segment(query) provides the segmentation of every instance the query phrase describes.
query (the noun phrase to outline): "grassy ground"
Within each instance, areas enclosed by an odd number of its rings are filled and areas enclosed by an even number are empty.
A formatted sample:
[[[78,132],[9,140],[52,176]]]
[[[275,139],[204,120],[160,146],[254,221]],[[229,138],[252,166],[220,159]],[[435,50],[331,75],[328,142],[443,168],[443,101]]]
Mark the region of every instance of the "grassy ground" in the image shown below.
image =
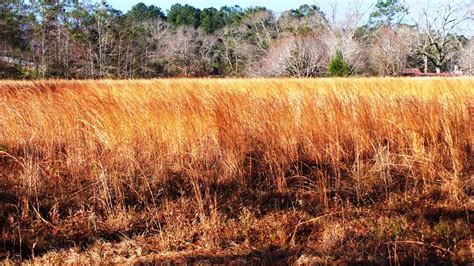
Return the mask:
[[[4,262],[59,263],[136,262],[273,263],[364,262],[381,263],[446,262],[463,263],[472,262],[474,139],[474,79],[455,78],[441,79],[362,78],[358,79],[235,79],[215,80],[201,79],[133,81],[1,81],[0,86],[0,225],[2,229],[0,257]]]

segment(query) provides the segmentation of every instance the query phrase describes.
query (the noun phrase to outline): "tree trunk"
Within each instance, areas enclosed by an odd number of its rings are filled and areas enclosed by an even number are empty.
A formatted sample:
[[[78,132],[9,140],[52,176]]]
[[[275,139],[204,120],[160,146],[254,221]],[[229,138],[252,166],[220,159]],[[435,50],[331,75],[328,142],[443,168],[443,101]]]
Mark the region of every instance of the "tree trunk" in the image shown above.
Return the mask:
[[[428,73],[428,59],[427,55],[424,55],[424,73]]]
[[[438,55],[436,69],[436,73],[441,73],[441,68],[443,60],[443,58],[441,54],[441,52],[442,51],[438,50]]]
[[[473,59],[472,59],[473,57],[473,53],[472,55],[473,50],[473,46],[471,43],[469,54],[469,74],[472,75],[474,74],[473,72],[472,65]]]
[[[46,32],[45,25],[42,25],[41,40],[41,65],[40,70],[41,68],[41,74],[42,78],[45,78],[46,68],[46,62],[45,58],[46,52]]]

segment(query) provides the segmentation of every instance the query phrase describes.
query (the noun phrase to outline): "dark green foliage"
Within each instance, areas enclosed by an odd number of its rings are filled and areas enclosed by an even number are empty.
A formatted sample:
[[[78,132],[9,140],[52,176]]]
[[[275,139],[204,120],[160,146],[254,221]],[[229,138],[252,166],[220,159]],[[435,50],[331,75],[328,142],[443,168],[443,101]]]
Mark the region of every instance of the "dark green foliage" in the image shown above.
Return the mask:
[[[165,15],[160,8],[153,5],[148,6],[142,3],[139,3],[132,7],[132,9],[127,13],[127,17],[128,17],[135,21],[143,21],[148,20],[165,19]]]
[[[241,22],[244,15],[244,11],[243,10],[240,6],[236,5],[234,6],[227,6],[221,7],[220,12],[223,16],[225,25],[229,25],[236,26]]]
[[[1,3],[0,4],[0,46],[3,47],[6,45],[16,48],[20,48],[21,49],[27,47],[27,41],[24,35],[23,26],[24,21],[25,22],[26,18],[21,14],[18,8],[22,5],[20,3],[14,4],[13,1],[6,1]]]
[[[151,73],[149,73],[153,76],[165,76],[166,74],[166,64],[169,63],[163,60],[158,60],[160,61],[157,61],[150,63],[148,67],[149,67]]]
[[[196,28],[200,26],[200,15],[201,11],[194,7],[187,4],[185,5],[178,4],[174,4],[168,12],[167,16],[167,20],[171,25],[176,26],[192,26]]]
[[[247,17],[248,17],[256,13],[264,11],[270,11],[265,7],[258,6],[254,7],[250,7],[244,10],[244,16]]]
[[[370,14],[370,19],[369,24],[376,27],[381,26],[386,26],[391,27],[395,25],[400,23],[404,16],[408,14],[408,8],[403,5],[399,0],[378,0],[375,6],[376,10]]]
[[[212,33],[220,29],[225,26],[225,20],[223,12],[220,11],[214,8],[204,8],[200,14],[200,28],[206,33]]]
[[[305,4],[306,5],[302,5],[298,8],[289,10],[289,13],[290,17],[295,18],[302,18],[314,16],[319,16],[325,20],[326,21],[327,21],[326,17],[324,13],[318,6]]]
[[[0,78],[3,79],[17,79],[22,77],[22,75],[21,71],[18,67],[0,62]],[[1,145],[0,147],[0,152],[1,150]]]
[[[348,76],[350,71],[349,66],[349,65],[343,58],[342,52],[338,50],[335,55],[330,62],[328,66],[328,73],[330,76],[343,77]]]
[[[309,5],[305,4],[300,6],[296,9],[291,9],[283,13],[280,18],[279,22],[284,32],[289,32],[304,36],[310,36],[317,32],[319,29],[323,29],[329,22],[326,17],[326,16],[318,6],[314,5]]]

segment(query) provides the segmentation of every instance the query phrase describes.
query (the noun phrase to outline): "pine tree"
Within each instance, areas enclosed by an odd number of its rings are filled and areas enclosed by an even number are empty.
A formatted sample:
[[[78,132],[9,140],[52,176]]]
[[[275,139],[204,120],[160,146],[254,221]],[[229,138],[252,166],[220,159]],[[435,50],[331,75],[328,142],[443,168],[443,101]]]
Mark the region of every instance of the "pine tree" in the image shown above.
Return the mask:
[[[349,75],[349,65],[344,59],[341,51],[337,50],[335,55],[330,62],[328,66],[328,72],[330,76],[335,76],[344,77]]]

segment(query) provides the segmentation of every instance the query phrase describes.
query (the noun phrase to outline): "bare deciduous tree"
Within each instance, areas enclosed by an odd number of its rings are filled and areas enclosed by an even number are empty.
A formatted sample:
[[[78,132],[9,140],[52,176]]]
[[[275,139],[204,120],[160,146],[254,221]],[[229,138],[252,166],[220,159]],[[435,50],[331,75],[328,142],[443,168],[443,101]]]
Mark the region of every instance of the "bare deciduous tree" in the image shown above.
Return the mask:
[[[322,69],[327,63],[326,59],[327,57],[324,45],[322,42],[314,37],[297,37],[293,36],[284,39],[270,49],[267,55],[263,60],[263,64],[258,66],[253,69],[253,75],[275,77],[280,76],[309,77],[321,75]]]
[[[228,26],[221,31],[220,36],[222,40],[222,56],[224,67],[225,72],[231,75],[239,76],[245,73],[245,72],[251,64],[252,61],[257,61],[261,56],[258,51],[256,46],[251,43],[247,38],[247,34],[245,29]]]
[[[199,38],[200,42],[200,46],[198,50],[199,61],[200,61],[202,67],[202,71],[201,75],[206,75],[211,74],[215,71],[214,66],[217,60],[217,47],[219,39],[216,35],[212,34],[203,34],[201,31]]]
[[[461,51],[460,57],[461,67],[464,74],[470,75],[474,75],[474,37],[471,37],[470,39]]]
[[[197,53],[199,46],[197,37],[198,35],[198,31],[192,27],[183,26],[176,29],[175,33],[168,35],[166,42],[166,47],[163,52],[164,58],[166,58],[169,63],[169,71],[173,72],[177,71],[183,75],[188,76],[195,72],[197,65],[196,66]]]
[[[256,46],[257,50],[260,54],[265,54],[268,50],[274,40],[278,38],[279,32],[279,28],[275,16],[272,12],[264,10],[266,11],[258,11],[243,20],[242,24],[239,30],[247,35],[250,42]]]
[[[167,23],[159,18],[155,20],[147,20],[141,23],[143,27],[148,34],[146,40],[145,61],[152,63],[157,62],[162,59],[163,53],[165,49],[171,33]]]
[[[359,41],[355,38],[356,32],[361,22],[364,13],[356,5],[346,13],[344,19],[338,23],[336,20],[337,7],[335,4],[332,8],[332,18],[327,26],[326,31],[322,33],[322,38],[325,43],[327,51],[328,61],[336,54],[336,51],[340,51],[345,59],[349,64],[351,73],[355,72],[361,63],[362,55],[362,46]]]
[[[359,42],[354,38],[354,31],[342,28],[337,27],[333,27],[325,33],[323,38],[325,44],[328,51],[328,59],[335,55],[336,51],[340,51],[345,59],[350,65],[351,73],[355,71],[359,67],[361,56],[361,46]]]
[[[162,50],[161,55],[168,63],[168,69],[171,74],[175,73],[176,74],[186,76],[204,76],[209,74],[214,71],[213,65],[216,59],[216,55],[218,40],[217,36],[213,35],[208,35],[193,28],[193,27],[184,26],[176,29],[176,31],[172,33],[163,33],[161,38],[165,38],[165,45]]]
[[[404,68],[406,64],[407,54],[408,49],[403,37],[396,32],[387,27],[383,27],[378,29],[375,35],[375,41],[371,49],[372,58],[371,58],[372,64],[376,66],[380,75],[383,76],[392,75],[396,75]]]
[[[447,62],[455,51],[460,48],[459,35],[458,35],[461,24],[468,19],[467,7],[461,4],[454,6],[450,4],[442,6],[437,6],[435,11],[433,11],[428,7],[422,8],[419,14],[413,19],[419,32],[417,52],[424,57],[424,69],[426,73],[428,69],[428,60],[435,66],[436,73],[440,73]]]

